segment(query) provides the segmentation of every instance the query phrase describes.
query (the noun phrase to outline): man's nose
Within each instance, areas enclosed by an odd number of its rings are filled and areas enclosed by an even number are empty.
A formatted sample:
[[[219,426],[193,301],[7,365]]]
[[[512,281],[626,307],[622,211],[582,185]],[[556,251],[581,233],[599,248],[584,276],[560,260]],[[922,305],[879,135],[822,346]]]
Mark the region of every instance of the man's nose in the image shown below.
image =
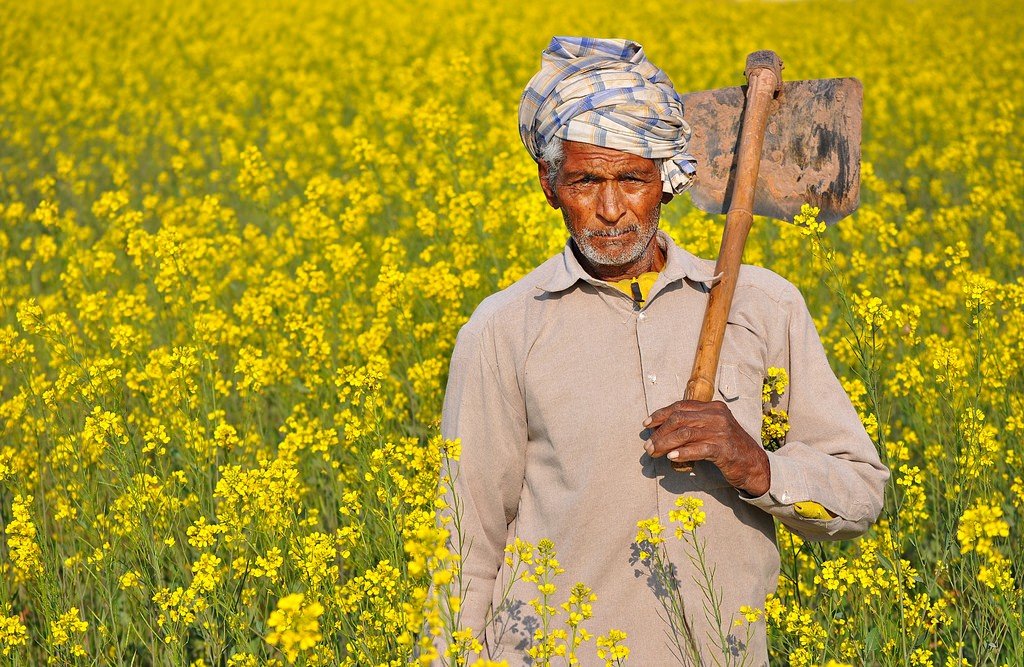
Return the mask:
[[[625,214],[625,207],[620,189],[617,183],[611,179],[600,184],[597,215],[602,221],[614,224]]]

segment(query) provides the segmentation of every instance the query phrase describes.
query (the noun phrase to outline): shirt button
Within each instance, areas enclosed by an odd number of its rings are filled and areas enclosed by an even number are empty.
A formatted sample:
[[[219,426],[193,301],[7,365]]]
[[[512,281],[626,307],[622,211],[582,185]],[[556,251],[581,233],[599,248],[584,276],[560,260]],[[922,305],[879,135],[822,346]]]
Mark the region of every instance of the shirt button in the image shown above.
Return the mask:
[[[651,383],[656,383],[657,379],[655,374],[650,374],[649,373],[648,378]]]
[[[641,312],[640,314],[639,312],[638,319],[641,320],[645,320],[646,318],[646,314],[645,312]]]
[[[790,496],[787,492],[783,492],[779,497],[779,501],[784,504],[788,504],[790,501]]]

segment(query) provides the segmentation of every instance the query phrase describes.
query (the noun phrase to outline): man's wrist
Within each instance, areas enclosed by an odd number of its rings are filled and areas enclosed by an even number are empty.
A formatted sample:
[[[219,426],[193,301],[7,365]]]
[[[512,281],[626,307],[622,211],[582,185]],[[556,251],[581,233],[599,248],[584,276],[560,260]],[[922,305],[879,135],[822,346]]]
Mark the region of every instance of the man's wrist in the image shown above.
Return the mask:
[[[770,490],[771,480],[770,463],[767,455],[763,449],[758,448],[755,452],[755,457],[756,461],[753,466],[753,471],[745,484],[739,488],[752,497],[761,497]]]

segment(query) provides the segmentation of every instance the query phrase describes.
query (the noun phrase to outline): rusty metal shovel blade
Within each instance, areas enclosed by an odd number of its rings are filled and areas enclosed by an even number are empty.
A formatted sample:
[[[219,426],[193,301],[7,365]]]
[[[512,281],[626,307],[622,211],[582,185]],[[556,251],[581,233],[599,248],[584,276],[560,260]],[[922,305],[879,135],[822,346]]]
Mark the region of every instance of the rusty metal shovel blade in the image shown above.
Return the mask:
[[[791,221],[804,202],[820,208],[818,219],[832,223],[852,213],[859,204],[862,85],[855,77],[784,82],[772,105],[766,129],[755,193],[753,214]],[[729,209],[740,129],[745,100],[746,85],[683,95],[684,116],[692,131],[688,150],[697,160],[697,178],[689,190],[692,199],[699,208],[713,214],[726,213]]]

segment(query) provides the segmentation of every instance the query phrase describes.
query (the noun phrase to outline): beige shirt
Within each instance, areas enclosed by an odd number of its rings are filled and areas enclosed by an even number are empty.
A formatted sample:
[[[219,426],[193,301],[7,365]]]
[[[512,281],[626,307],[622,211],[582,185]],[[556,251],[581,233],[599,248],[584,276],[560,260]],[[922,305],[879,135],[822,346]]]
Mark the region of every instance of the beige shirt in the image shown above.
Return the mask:
[[[594,588],[593,618],[582,625],[596,637],[614,628],[626,631],[633,665],[687,664],[680,654],[682,639],[666,620],[665,597],[634,545],[638,520],[659,516],[665,526],[677,495],[701,498],[708,518],[695,534],[705,542],[721,604],[722,628],[734,652],[747,651],[747,665],[768,663],[764,621],[734,628],[740,605],[763,608],[766,595],[775,589],[779,572],[774,517],[810,541],[844,539],[863,533],[880,513],[888,472],[829,365],[803,298],[793,285],[768,269],[744,265],[741,270],[723,344],[715,400],[725,401],[742,427],[760,443],[762,381],[769,367],[785,367],[791,380],[780,407],[788,410],[791,428],[784,446],[770,453],[771,486],[762,497],[748,497],[729,485],[714,465],[699,461],[694,475],[676,472],[664,458],[654,459],[645,454],[643,420],[655,410],[681,399],[691,370],[714,263],[689,254],[659,230],[667,260],[642,309],[620,291],[584,272],[567,242],[566,248],[510,287],[485,299],[460,331],[453,354],[442,419],[443,436],[462,439],[462,452],[453,489],[459,498],[461,531],[470,548],[464,551],[462,624],[484,632],[485,655],[517,665],[530,663],[525,653],[537,624],[530,600],[538,596],[535,583],[518,582],[499,609],[510,574],[502,549],[517,536],[535,544],[544,537],[553,540],[565,573],[557,577],[556,608],[577,580]],[[666,530],[667,544],[694,637],[707,664],[723,663],[695,570],[680,543]],[[836,516],[829,520],[804,518],[795,512],[794,502],[816,501]],[[592,639],[578,654],[582,665],[602,665]],[[484,624],[497,607],[494,623]]]

